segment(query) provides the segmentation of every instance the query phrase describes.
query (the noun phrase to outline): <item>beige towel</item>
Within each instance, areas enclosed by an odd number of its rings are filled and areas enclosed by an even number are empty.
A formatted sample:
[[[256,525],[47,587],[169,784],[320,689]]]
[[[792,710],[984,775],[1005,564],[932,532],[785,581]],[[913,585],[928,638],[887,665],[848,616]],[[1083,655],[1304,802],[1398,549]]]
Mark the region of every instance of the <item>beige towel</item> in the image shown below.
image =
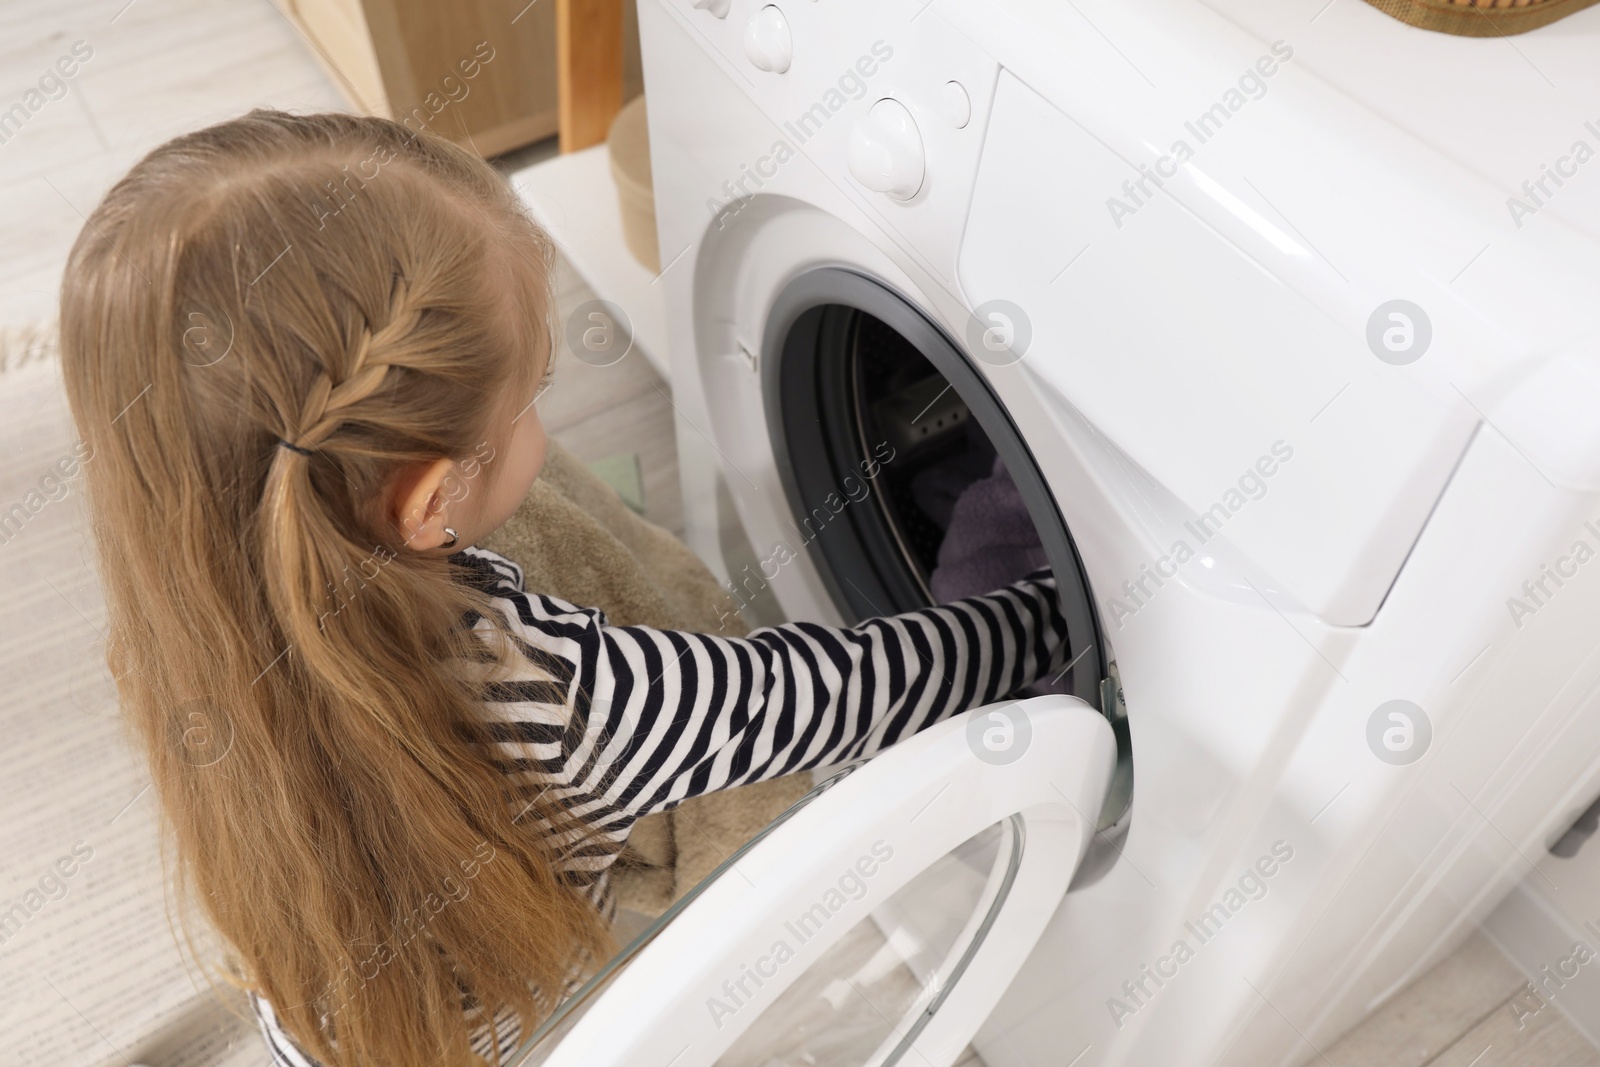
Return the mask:
[[[742,636],[747,630],[733,598],[720,588],[707,568],[689,549],[666,530],[633,514],[613,489],[552,441],[543,471],[513,517],[481,543],[523,566],[526,589],[604,611],[611,623]],[[656,916],[810,789],[809,775],[800,774],[691,799],[673,811],[640,819],[615,867],[613,880],[619,906]]]

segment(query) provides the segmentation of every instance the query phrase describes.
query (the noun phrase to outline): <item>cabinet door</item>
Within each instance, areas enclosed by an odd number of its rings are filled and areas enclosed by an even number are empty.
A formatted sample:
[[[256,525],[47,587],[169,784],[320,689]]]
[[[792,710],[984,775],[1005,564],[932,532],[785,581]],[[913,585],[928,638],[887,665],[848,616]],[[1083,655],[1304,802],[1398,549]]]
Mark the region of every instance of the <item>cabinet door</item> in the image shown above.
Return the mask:
[[[1113,732],[1104,717],[1078,698],[1054,695],[987,706],[943,722],[827,780],[752,840],[617,956],[536,1033],[511,1063],[557,1067],[774,1067],[807,1064],[940,1067],[954,1062],[1006,989],[1063,897],[1094,831],[1116,759]]]

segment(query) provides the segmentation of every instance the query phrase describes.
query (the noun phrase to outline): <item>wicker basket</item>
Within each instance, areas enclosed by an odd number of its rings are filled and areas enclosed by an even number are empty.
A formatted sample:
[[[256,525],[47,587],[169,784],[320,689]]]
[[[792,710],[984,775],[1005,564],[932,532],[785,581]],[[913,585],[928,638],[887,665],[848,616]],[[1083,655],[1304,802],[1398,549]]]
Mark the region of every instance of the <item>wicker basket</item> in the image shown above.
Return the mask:
[[[1366,0],[1371,6],[1401,21],[1423,29],[1470,37],[1496,37],[1522,33],[1541,27],[1589,6],[1600,0]]]

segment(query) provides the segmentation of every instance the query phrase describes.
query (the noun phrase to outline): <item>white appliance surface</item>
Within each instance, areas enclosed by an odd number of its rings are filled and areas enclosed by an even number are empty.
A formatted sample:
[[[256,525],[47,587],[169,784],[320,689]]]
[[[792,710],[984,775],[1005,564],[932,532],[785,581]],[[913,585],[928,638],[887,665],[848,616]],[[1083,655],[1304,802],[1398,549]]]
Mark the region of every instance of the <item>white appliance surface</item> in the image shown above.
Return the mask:
[[[1574,115],[1600,118],[1600,81],[1591,67],[1566,81],[1558,109],[1544,108],[1537,123],[1516,122],[1505,100],[1516,100],[1528,111],[1555,100],[1526,84],[1538,75],[1504,41],[1435,41],[1359,4],[1338,5],[1312,24],[1303,5],[1235,4],[1220,14],[1191,2],[1062,5],[1030,0],[939,6],[1006,66],[959,266],[970,303],[1006,299],[1032,310],[1036,367],[1189,512],[1202,514],[1248,461],[1275,440],[1299,448],[1301,462],[1274,490],[1300,498],[1270,514],[1254,508],[1226,536],[1266,571],[1261,577],[1290,602],[1339,625],[1363,625],[1371,619],[1463,448],[1469,429],[1486,413],[1526,449],[1561,451],[1483,394],[1498,383],[1581,345],[1587,359],[1579,386],[1598,399],[1595,305],[1585,294],[1596,266],[1591,236],[1571,231],[1555,214],[1517,226],[1504,205],[1511,188],[1485,179],[1478,164],[1526,157],[1536,144],[1568,145],[1550,125],[1600,144]],[[1433,344],[1453,353],[1397,371],[1370,357],[1366,328],[1376,309],[1394,298],[1417,303],[1430,320]],[[1583,25],[1551,27],[1553,71],[1574,67]],[[1117,291],[1145,287],[1167,294],[1159,318],[1129,315]],[[1373,56],[1387,61],[1388,76],[1374,89],[1361,78]],[[1479,120],[1472,102],[1488,94],[1502,99],[1495,115]],[[1440,86],[1471,85],[1450,112]],[[1586,211],[1580,198],[1556,199],[1594,224],[1600,209]],[[1587,487],[1595,488],[1593,460],[1575,462]],[[1600,207],[1600,179],[1587,183],[1590,209]],[[1466,165],[1434,146],[1459,143]],[[1585,188],[1580,170],[1561,197]],[[1591,456],[1592,431],[1577,438]]]
[[[1546,215],[1600,238],[1600,182],[1574,159],[1560,165],[1570,182],[1550,180],[1531,197],[1522,183],[1540,179],[1581,141],[1600,151],[1600,65],[1594,60],[1600,43],[1600,11],[1584,10],[1530,33],[1508,37],[1464,38],[1401,26],[1366,3],[1320,0],[1209,0],[1208,6],[1263,40],[1291,40],[1298,51],[1296,59],[1314,74],[1493,189],[1513,235],[1518,229],[1506,201],[1514,196],[1534,213],[1516,212],[1529,228],[1535,215]]]
[[[1586,163],[1518,226],[1505,200],[1600,121],[1600,74],[1578,58],[1600,30],[1600,8],[1511,41],[1453,41],[1412,30],[1357,3],[1165,0],[891,0],[857,5],[830,0],[643,0],[641,15],[670,351],[692,543],[712,556],[730,503],[761,559],[795,534],[763,393],[768,315],[797,276],[831,265],[876,278],[967,349],[1031,450],[1071,530],[1127,700],[1135,780],[1129,828],[1103,874],[1068,893],[975,1041],[987,1065],[1301,1064],[1458,944],[1527,871],[1527,861],[1600,791],[1600,563],[1600,348],[1597,343],[1596,163]],[[1376,312],[1395,299],[1420,307],[1432,339],[1418,358],[1383,357],[1369,335]],[[804,552],[769,577],[791,617],[839,618],[813,560]],[[994,299],[1020,307],[1032,337],[1020,358],[987,359],[973,315]],[[1388,758],[1382,709],[1406,700],[1417,759]],[[1184,125],[1214,115],[1203,141]]]

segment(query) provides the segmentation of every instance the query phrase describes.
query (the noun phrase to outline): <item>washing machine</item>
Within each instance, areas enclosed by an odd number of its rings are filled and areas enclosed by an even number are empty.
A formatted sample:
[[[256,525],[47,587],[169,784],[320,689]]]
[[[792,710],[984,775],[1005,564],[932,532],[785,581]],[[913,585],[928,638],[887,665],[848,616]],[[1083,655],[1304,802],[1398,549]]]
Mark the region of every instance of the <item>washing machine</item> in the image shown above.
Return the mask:
[[[984,1063],[992,1067],[1305,1063],[1452,950],[1600,793],[1600,161],[1599,7],[1517,39],[1463,39],[1415,31],[1354,0],[775,0],[639,0],[654,180],[689,536],[746,612],[841,623],[931,603],[947,521],[928,482],[959,490],[1003,465],[1058,579],[1072,647],[1053,689],[966,714],[833,776],[634,944],[546,1034],[551,1063]]]

